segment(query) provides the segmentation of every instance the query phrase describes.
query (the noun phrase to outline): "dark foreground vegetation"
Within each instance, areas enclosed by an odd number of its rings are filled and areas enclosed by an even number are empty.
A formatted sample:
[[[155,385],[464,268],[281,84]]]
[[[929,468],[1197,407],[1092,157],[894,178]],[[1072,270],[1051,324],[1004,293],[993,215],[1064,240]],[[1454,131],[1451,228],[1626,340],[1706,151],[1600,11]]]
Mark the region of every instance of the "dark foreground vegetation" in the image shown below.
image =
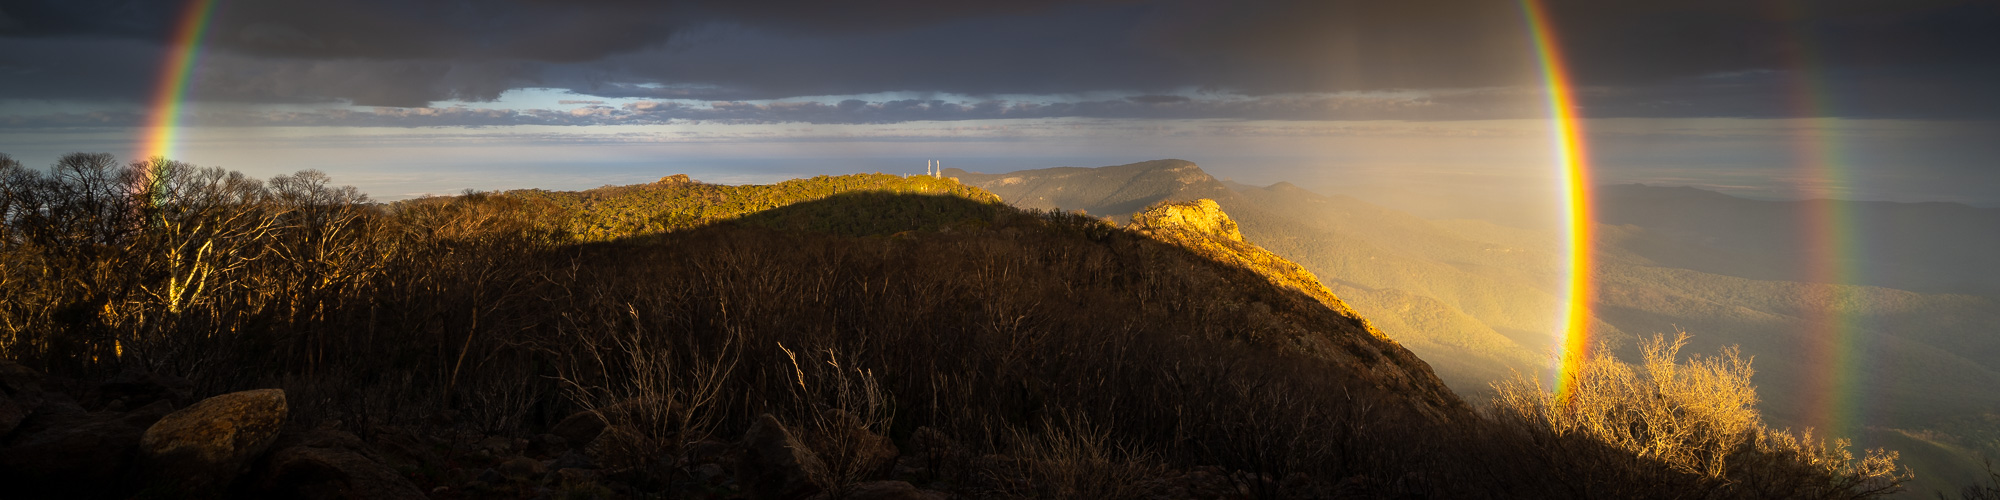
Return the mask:
[[[807,179],[766,186],[715,186],[680,180],[575,193],[481,193],[378,204],[311,171],[265,181],[161,160],[121,165],[108,156],[75,154],[43,173],[0,158],[0,355],[0,480],[10,497],[318,496],[784,498],[1300,498],[1409,496],[1459,498],[1865,498],[1893,491],[1905,476],[1885,454],[1856,458],[1815,439],[1764,429],[1751,410],[1747,367],[1727,357],[1678,363],[1672,350],[1638,368],[1601,361],[1586,403],[1559,402],[1524,384],[1485,412],[1462,403],[1415,356],[1373,330],[1307,273],[1243,240],[1212,203],[1157,206],[1125,229],[1077,213],[1021,211],[948,179],[875,174]],[[283,429],[216,479],[190,480],[117,438],[60,441],[64,428],[146,429],[168,409],[214,407],[200,396],[278,387]],[[67,469],[26,459],[54,440],[104,452],[106,466]]]

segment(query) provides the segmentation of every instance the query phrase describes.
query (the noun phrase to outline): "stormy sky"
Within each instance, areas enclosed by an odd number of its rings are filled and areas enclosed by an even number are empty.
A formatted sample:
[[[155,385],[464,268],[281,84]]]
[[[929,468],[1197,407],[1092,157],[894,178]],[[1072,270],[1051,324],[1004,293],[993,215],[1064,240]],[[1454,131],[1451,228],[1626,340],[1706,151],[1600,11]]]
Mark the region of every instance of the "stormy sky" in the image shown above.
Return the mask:
[[[1155,0],[960,2],[913,1],[222,0],[213,15],[190,89],[183,159],[256,172],[318,167],[385,197],[461,187],[585,187],[688,171],[719,181],[763,181],[797,174],[894,168],[932,156],[987,170],[1102,164],[1180,156],[1242,181],[1328,185],[1361,175],[1435,178],[1515,173],[1532,185],[1545,156],[1546,101],[1519,3],[1493,0]],[[1797,161],[1800,143],[1832,144],[1853,175],[1824,191],[1859,198],[2000,203],[2000,94],[2000,4],[1983,0],[1709,0],[1653,1],[1550,0],[1547,4],[1607,179],[1700,185],[1770,198],[1801,192]],[[130,154],[136,126],[145,120],[181,2],[152,0],[0,0],[0,150],[33,165],[73,149]]]

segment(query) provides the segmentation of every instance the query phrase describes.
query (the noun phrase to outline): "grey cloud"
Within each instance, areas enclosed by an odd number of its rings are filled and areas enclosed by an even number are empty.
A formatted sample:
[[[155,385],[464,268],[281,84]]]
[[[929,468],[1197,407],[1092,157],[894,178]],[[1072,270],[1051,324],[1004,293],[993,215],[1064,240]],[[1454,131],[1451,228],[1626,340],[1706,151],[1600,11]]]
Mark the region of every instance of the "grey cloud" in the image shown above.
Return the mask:
[[[1516,92],[1470,92],[1428,97],[1344,96],[1340,95],[1230,96],[1208,99],[1155,100],[1113,99],[1064,102],[1026,102],[995,100],[960,102],[931,99],[868,101],[852,99],[831,103],[813,101],[741,102],[638,101],[617,106],[590,104],[568,109],[509,110],[459,107],[346,109],[269,112],[234,110],[197,112],[188,123],[212,126],[478,127],[528,125],[578,126],[601,125],[649,125],[696,122],[738,124],[883,124],[903,122],[1073,118],[1126,119],[1347,120],[1397,119],[1406,120],[1470,119],[1512,117],[1536,111],[1541,95]],[[109,127],[138,125],[143,117],[137,114],[97,113],[0,118],[0,128]]]
[[[1193,87],[1259,95],[1366,90],[1505,87],[1537,83],[1518,4],[1491,0],[1186,0],[970,2],[769,0],[760,2],[712,0],[644,1],[269,0],[225,3],[215,16],[197,96],[207,99],[291,102],[342,99],[365,105],[421,106],[447,99],[487,100],[512,87],[553,86],[595,96],[668,99],[753,100],[892,92],[935,92],[962,95],[1053,94],[1113,91],[1161,97]],[[1840,88],[1857,98],[1840,112],[1869,116],[1961,116],[2000,108],[2000,97],[1977,90],[2000,85],[2000,3],[1980,0],[1869,1],[1698,0],[1667,2],[1547,0],[1579,83],[1608,90],[1587,101],[1591,115],[1778,113],[1757,91],[1728,88],[1699,80],[1704,74],[1815,69],[1823,75],[1863,75]],[[0,70],[35,73],[43,82],[3,82],[8,95],[29,98],[142,99],[176,4],[122,0],[0,0],[0,18],[17,21],[0,29]],[[117,63],[94,63],[114,51]]]
[[[154,84],[159,51],[156,47],[134,40],[100,39],[65,40],[8,38],[0,37],[0,96],[12,98],[87,100],[118,96],[145,96]]]
[[[1158,104],[1181,103],[1189,102],[1193,99],[1184,96],[1172,95],[1163,95],[1150,94],[1137,96],[1127,98],[1127,100],[1137,103],[1148,104]]]
[[[342,60],[269,60],[233,54],[219,54],[206,61],[193,84],[193,93],[196,98],[231,101],[291,102],[322,100],[332,97],[347,99],[357,105],[374,106],[422,107],[440,100],[491,101],[506,90],[534,84],[539,72],[532,63],[506,62],[348,59]]]
[[[117,128],[136,127],[143,123],[145,116],[139,113],[128,111],[111,112],[107,111],[78,113],[58,113],[42,115],[22,115],[0,116],[0,129],[58,129],[81,128]]]

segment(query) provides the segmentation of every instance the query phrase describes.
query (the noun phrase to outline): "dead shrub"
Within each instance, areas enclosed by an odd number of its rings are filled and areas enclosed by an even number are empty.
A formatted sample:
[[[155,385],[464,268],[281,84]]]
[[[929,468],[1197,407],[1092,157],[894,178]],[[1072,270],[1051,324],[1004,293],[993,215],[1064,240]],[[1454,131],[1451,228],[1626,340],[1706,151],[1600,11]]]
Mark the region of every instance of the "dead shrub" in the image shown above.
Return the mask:
[[[1547,436],[1533,452],[1549,463],[1621,468],[1635,486],[1648,482],[1680,484],[1727,496],[1753,495],[1775,498],[1871,498],[1898,491],[1911,474],[1896,464],[1897,453],[1877,449],[1856,460],[1844,439],[1830,445],[1808,432],[1768,429],[1753,408],[1757,400],[1749,361],[1728,347],[1715,356],[1678,357],[1688,335],[1682,333],[1670,342],[1660,335],[1643,345],[1641,365],[1632,366],[1605,355],[1587,361],[1567,380],[1573,387],[1564,395],[1553,394],[1538,383],[1520,378],[1494,385],[1497,393],[1489,412],[1503,425],[1518,426],[1530,434]],[[1622,453],[1593,453],[1565,439],[1581,439]],[[1659,476],[1661,468],[1682,478]]]

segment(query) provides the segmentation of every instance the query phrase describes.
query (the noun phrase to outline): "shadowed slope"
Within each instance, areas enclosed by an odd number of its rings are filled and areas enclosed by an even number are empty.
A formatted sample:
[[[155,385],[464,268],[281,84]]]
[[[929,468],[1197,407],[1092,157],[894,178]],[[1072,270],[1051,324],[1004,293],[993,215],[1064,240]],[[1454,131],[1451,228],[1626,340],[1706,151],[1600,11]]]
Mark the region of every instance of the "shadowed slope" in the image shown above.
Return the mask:
[[[851,236],[895,235],[886,242],[866,237],[867,245],[882,245],[887,259],[912,259],[880,272],[888,276],[908,276],[926,268],[955,266],[970,250],[963,246],[905,255],[904,250],[936,246],[936,239],[975,241],[982,252],[1004,245],[1029,260],[1005,263],[1009,283],[984,285],[1019,291],[1032,300],[1021,316],[1060,323],[1089,311],[1124,319],[1126,327],[1171,337],[1176,330],[1197,339],[1223,340],[1313,359],[1340,367],[1332,373],[1356,383],[1342,386],[1378,388],[1386,400],[1411,400],[1410,408],[1444,419],[1466,408],[1415,356],[1376,332],[1301,268],[1239,239],[1218,241],[1194,235],[1206,233],[1186,220],[1149,219],[1142,232],[1155,235],[1159,241],[1124,231],[1090,218],[1059,213],[1022,212],[1009,207],[957,197],[864,192],[844,194],[756,213],[722,225],[767,227]],[[988,308],[1003,306],[990,300],[967,301],[962,293],[939,293],[927,307]],[[684,245],[700,245],[692,237],[668,236]],[[1033,257],[1039,251],[1057,252],[1069,258]],[[1205,211],[1203,216],[1228,221],[1219,211]],[[1063,330],[1065,335],[1083,335],[1091,329]],[[819,245],[799,245],[797,252],[811,252]],[[973,274],[994,279],[991,271]]]

